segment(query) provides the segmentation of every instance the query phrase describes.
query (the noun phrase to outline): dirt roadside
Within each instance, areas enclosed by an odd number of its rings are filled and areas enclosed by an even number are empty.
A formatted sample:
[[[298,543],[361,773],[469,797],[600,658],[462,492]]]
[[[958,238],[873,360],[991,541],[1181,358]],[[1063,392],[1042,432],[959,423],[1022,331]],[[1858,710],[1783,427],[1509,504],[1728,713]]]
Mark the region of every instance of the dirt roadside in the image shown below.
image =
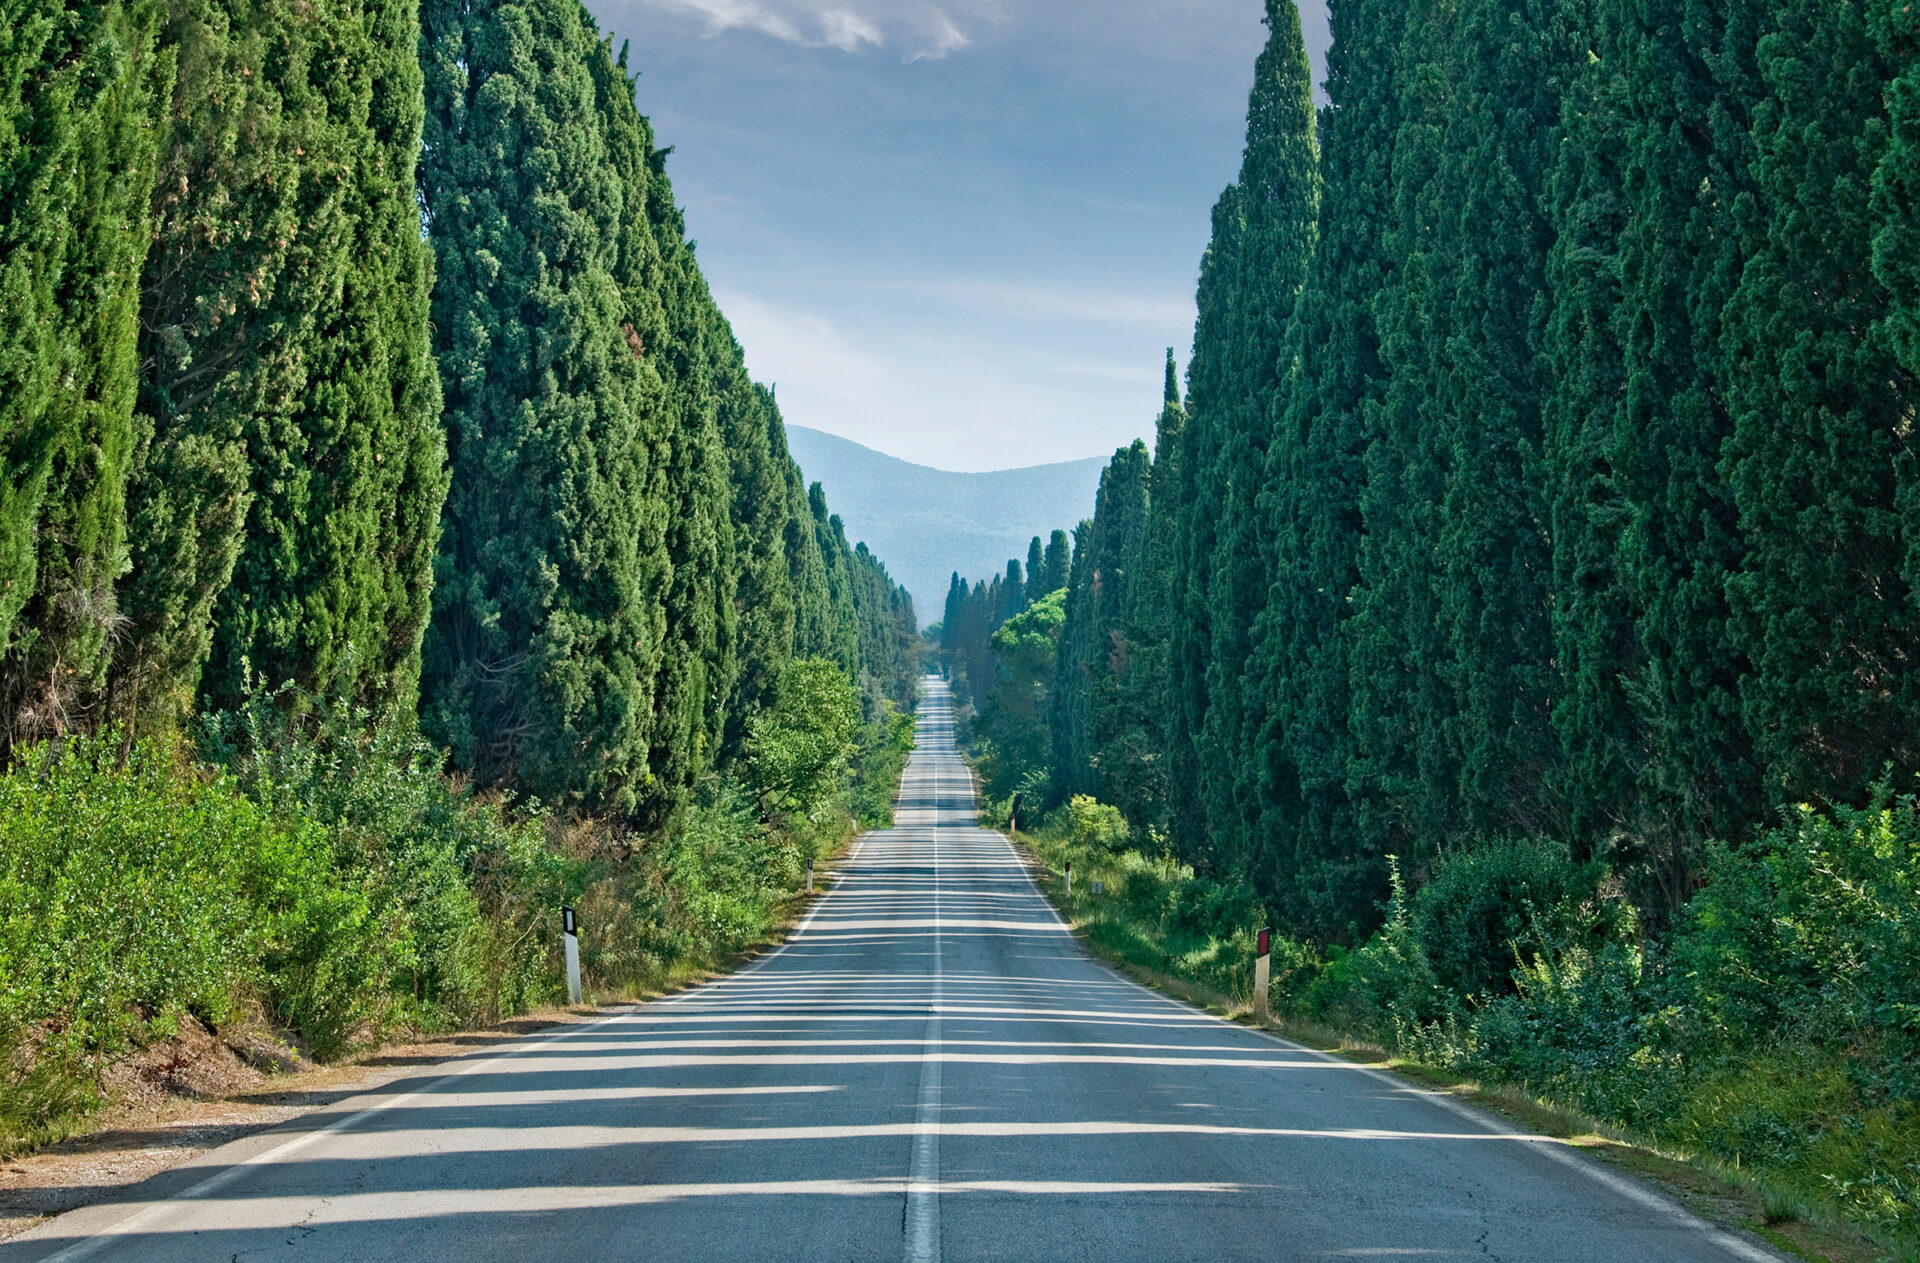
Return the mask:
[[[344,1063],[325,1066],[295,1063],[271,1040],[245,1032],[224,1040],[191,1023],[175,1037],[155,1043],[108,1072],[105,1085],[113,1104],[94,1118],[84,1134],[0,1164],[0,1240],[8,1239],[64,1212],[107,1199],[123,1189],[217,1147],[403,1079],[429,1080],[451,1069],[457,1061],[504,1050],[516,1040],[541,1032],[597,1020],[632,1006],[623,1004],[607,1008],[546,1009],[486,1028],[413,1043],[386,1046]]]

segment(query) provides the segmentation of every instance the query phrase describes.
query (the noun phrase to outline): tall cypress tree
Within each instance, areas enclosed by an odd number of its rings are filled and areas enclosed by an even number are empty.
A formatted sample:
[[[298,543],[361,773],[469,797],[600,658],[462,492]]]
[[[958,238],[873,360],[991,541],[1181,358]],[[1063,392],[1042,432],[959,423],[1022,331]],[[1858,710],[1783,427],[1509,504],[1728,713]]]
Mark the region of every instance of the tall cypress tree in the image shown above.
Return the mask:
[[[452,746],[455,762],[490,780],[509,777],[549,799],[632,811],[650,786],[654,683],[666,652],[665,386],[648,357],[663,336],[664,313],[621,284],[623,274],[637,290],[659,269],[650,216],[651,152],[634,112],[626,76],[613,68],[578,0],[506,0],[483,6],[430,2],[424,10],[430,114],[420,185],[440,263],[434,313],[453,465],[427,678],[429,729]]]
[[[724,732],[724,709],[737,667],[737,613],[734,602],[735,550],[729,468],[716,409],[712,303],[665,175],[666,151],[653,151],[650,208],[662,261],[658,289],[666,320],[659,347],[670,386],[665,477],[670,496],[668,546],[671,568],[666,601],[667,648],[656,686],[654,746],[648,763],[662,790],[647,816],[652,819],[670,809],[717,761]],[[829,568],[839,575],[835,598],[837,624],[852,632],[853,608],[843,558]],[[857,643],[842,661],[852,675],[857,671]],[[816,530],[823,497],[815,506]]]
[[[184,706],[196,682],[213,705],[237,701],[249,670],[268,681],[340,688],[365,703],[411,704],[429,601],[432,555],[445,485],[437,384],[426,337],[430,259],[412,196],[422,117],[416,10],[409,0],[341,0],[316,6],[220,0],[175,0],[164,37],[179,53],[179,72],[157,184],[156,237],[143,280],[143,405],[155,427],[130,486],[134,568],[123,586],[133,645],[114,688],[135,709]]]
[[[786,555],[786,530],[792,509],[785,482],[788,457],[783,422],[771,391],[750,381],[737,345],[716,308],[714,317],[721,327],[716,337],[725,359],[720,415],[722,437],[732,465],[732,515],[736,542],[734,595],[740,660],[728,709],[723,751],[728,759],[744,754],[747,721],[770,701],[782,668],[793,658],[797,614],[793,581]]]
[[[1351,753],[1348,619],[1357,582],[1368,426],[1385,390],[1375,300],[1396,271],[1384,237],[1393,210],[1392,157],[1397,124],[1401,6],[1338,0],[1329,9],[1332,33],[1325,81],[1331,107],[1322,114],[1321,163],[1324,184],[1315,268],[1302,297],[1287,355],[1292,372],[1269,458],[1267,485],[1290,493],[1270,496],[1261,508],[1279,553],[1258,651],[1270,710],[1258,743],[1266,798],[1260,838],[1276,909],[1297,928],[1337,938],[1354,919],[1365,921],[1385,888],[1385,858],[1358,845],[1346,793]]]
[[[1348,790],[1359,847],[1371,855],[1427,853],[1452,828],[1458,771],[1444,738],[1452,723],[1453,695],[1447,685],[1448,651],[1433,568],[1433,548],[1439,534],[1438,508],[1445,494],[1446,427],[1436,405],[1442,363],[1435,352],[1436,309],[1451,280],[1451,260],[1439,249],[1452,213],[1441,184],[1454,17],[1454,0],[1419,0],[1402,11],[1394,90],[1391,210],[1384,240],[1395,265],[1376,301],[1380,357],[1386,385],[1377,404],[1368,408],[1359,577],[1350,624],[1351,679]]]
[[[1067,533],[1061,529],[1055,529],[1050,534],[1043,560],[1043,595],[1066,588],[1070,578],[1072,547]]]
[[[1589,67],[1572,86],[1562,108],[1562,137],[1547,199],[1555,236],[1546,271],[1552,299],[1545,344],[1551,378],[1545,403],[1543,464],[1553,537],[1554,640],[1560,679],[1551,717],[1562,754],[1556,791],[1565,805],[1569,837],[1583,856],[1591,853],[1633,793],[1629,746],[1639,743],[1625,684],[1633,668],[1633,601],[1621,547],[1632,507],[1611,458],[1625,398],[1628,368],[1619,314],[1624,304],[1622,258],[1630,211],[1625,179],[1629,129],[1626,110],[1631,99],[1617,19],[1594,31]]]
[[[126,481],[136,447],[138,275],[148,244],[158,110],[169,82],[171,59],[156,50],[157,5],[151,3],[11,4],[0,6],[0,305],[7,313],[0,340],[0,748],[80,722],[108,666],[111,636],[122,620],[114,586],[127,559],[123,507]]]
[[[1049,707],[1056,793],[1091,793],[1126,810],[1139,796],[1125,752],[1133,747],[1139,725],[1128,681],[1133,668],[1132,590],[1143,562],[1148,521],[1151,461],[1143,441],[1117,451],[1101,477],[1094,518],[1082,527],[1056,662],[1056,702]]]
[[[1167,349],[1162,409],[1156,423],[1156,442],[1149,476],[1148,513],[1139,571],[1131,587],[1128,617],[1134,636],[1125,685],[1131,710],[1140,725],[1124,749],[1104,752],[1109,761],[1124,761],[1127,771],[1117,774],[1129,789],[1119,804],[1138,832],[1170,829],[1167,759],[1175,700],[1170,693],[1170,656],[1176,595],[1184,584],[1177,571],[1180,517],[1177,473],[1186,418],[1173,349]]]
[[[1920,653],[1920,613],[1904,571],[1914,531],[1900,511],[1913,460],[1908,431],[1917,400],[1888,332],[1895,301],[1873,273],[1872,186],[1889,141],[1886,85],[1896,77],[1869,33],[1864,6],[1782,1],[1757,47],[1757,67],[1768,92],[1753,111],[1753,177],[1764,219],[1764,238],[1748,261],[1728,308],[1724,336],[1734,368],[1728,388],[1735,423],[1723,456],[1748,549],[1729,585],[1732,634],[1753,665],[1739,690],[1743,717],[1754,738],[1766,801],[1779,806],[1823,796],[1855,797],[1885,764],[1914,766],[1920,682],[1911,665]]]
[[[1441,248],[1452,256],[1452,284],[1435,308],[1440,322],[1432,342],[1448,449],[1441,455],[1444,490],[1434,551],[1439,570],[1437,611],[1447,632],[1445,679],[1453,695],[1448,757],[1458,768],[1456,829],[1477,832],[1558,832],[1550,791],[1558,756],[1548,710],[1556,682],[1549,600],[1551,566],[1542,468],[1546,265],[1554,235],[1542,209],[1558,138],[1563,96],[1590,59],[1590,24],[1584,0],[1472,0],[1461,8],[1453,57],[1459,73],[1437,186],[1450,211]]]
[[[1259,515],[1260,499],[1267,488],[1269,439],[1283,384],[1284,350],[1298,297],[1310,269],[1317,236],[1320,189],[1311,75],[1297,9],[1289,0],[1269,0],[1266,19],[1270,37],[1257,63],[1240,182],[1244,204],[1235,343],[1227,350],[1232,376],[1215,424],[1223,443],[1207,481],[1221,513],[1208,579],[1209,628],[1208,709],[1198,740],[1204,804],[1214,846],[1237,871],[1255,864],[1253,829],[1261,810],[1261,783],[1253,747],[1264,724],[1265,694],[1251,665],[1255,624],[1265,604],[1273,573],[1272,537]]]
[[[1889,295],[1884,336],[1899,361],[1903,386],[1911,399],[1920,389],[1920,297],[1920,16],[1908,0],[1875,0],[1869,6],[1871,28],[1882,60],[1899,73],[1886,87],[1889,136],[1873,178],[1873,265],[1875,277]],[[1920,511],[1920,488],[1910,477],[1902,482],[1901,516],[1911,522]],[[1920,593],[1920,544],[1910,545],[1903,574],[1909,588]]]

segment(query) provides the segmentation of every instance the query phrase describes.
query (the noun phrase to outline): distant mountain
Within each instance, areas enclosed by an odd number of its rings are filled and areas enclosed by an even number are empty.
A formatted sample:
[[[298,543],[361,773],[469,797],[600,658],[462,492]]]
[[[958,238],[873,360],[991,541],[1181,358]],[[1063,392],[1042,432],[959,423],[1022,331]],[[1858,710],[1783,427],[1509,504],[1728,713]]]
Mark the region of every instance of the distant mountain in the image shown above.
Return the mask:
[[[886,565],[893,578],[911,592],[923,627],[941,620],[951,574],[956,570],[971,581],[1004,571],[1008,558],[1025,559],[1030,538],[1073,527],[1092,515],[1100,475],[1107,457],[986,473],[954,473],[899,460],[837,436],[790,424],[786,428],[790,450],[808,482],[822,482],[830,505],[842,517],[849,539],[864,542]]]

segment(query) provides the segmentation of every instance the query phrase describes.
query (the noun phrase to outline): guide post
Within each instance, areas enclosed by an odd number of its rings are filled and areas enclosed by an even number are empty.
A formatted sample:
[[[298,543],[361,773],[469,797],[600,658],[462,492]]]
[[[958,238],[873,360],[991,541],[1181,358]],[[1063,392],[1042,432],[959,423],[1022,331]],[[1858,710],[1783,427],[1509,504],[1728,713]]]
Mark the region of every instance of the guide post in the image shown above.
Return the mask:
[[[1270,981],[1271,928],[1262,928],[1258,934],[1254,978],[1253,1012],[1257,1021],[1265,1021],[1269,1016],[1268,994]]]
[[[563,906],[561,910],[563,925],[563,940],[569,999],[570,1004],[577,1005],[582,1002],[582,988],[579,955],[577,914],[574,908]]]

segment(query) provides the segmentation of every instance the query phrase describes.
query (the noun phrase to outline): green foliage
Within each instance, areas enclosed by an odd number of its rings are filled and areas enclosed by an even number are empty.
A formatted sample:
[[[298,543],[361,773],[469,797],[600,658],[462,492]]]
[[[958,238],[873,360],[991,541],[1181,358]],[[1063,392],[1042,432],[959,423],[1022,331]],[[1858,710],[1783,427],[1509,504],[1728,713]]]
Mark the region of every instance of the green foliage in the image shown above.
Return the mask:
[[[1514,970],[1541,956],[1581,942],[1589,932],[1617,939],[1617,930],[1592,914],[1603,869],[1599,864],[1574,865],[1563,851],[1555,847],[1508,842],[1452,853],[1439,862],[1412,902],[1412,925],[1437,982],[1452,993],[1481,1002],[1514,992]]]
[[[1707,884],[1661,943],[1646,944],[1626,907],[1597,889],[1598,865],[1576,865],[1556,849],[1513,844],[1448,858],[1419,891],[1410,892],[1392,863],[1382,927],[1354,949],[1318,949],[1282,935],[1274,940],[1273,1009],[1376,1043],[1402,1056],[1519,1087],[1677,1150],[1699,1154],[1758,1180],[1770,1198],[1849,1217],[1895,1248],[1920,1246],[1920,1202],[1909,1174],[1920,1153],[1915,1121],[1920,995],[1910,963],[1920,949],[1920,803],[1882,794],[1869,809],[1797,810],[1793,822],[1738,850],[1720,846],[1709,856]],[[1072,900],[1052,885],[1072,921],[1102,953],[1245,1000],[1252,971],[1252,932],[1262,913],[1249,886],[1199,877],[1171,857],[1087,842],[1078,824],[1104,810],[1089,799],[1023,836],[1054,872],[1071,860],[1076,875]],[[1510,984],[1489,983],[1503,956]]]
[[[1087,795],[1074,795],[1068,803],[1068,838],[1073,845],[1087,851],[1115,851],[1123,849],[1130,839],[1130,830],[1123,814],[1116,808]]]
[[[545,943],[528,932],[586,881],[587,871],[550,852],[539,814],[508,815],[447,780],[440,771],[443,755],[420,737],[406,712],[371,713],[343,693],[290,709],[271,694],[251,694],[243,711],[213,715],[205,722],[203,744],[248,796],[278,820],[303,821],[321,833],[345,902],[317,912],[310,942],[293,954],[269,957],[276,1015],[326,1058],[393,1028],[442,1029],[491,1021],[552,997],[554,985]]]
[[[297,822],[283,826],[241,796],[229,780],[199,781],[176,773],[177,750],[153,741],[127,746],[119,733],[31,746],[0,785],[0,845],[4,847],[0,928],[1,1023],[10,1029],[46,1024],[67,1047],[94,1055],[118,1051],[189,1012],[217,1024],[229,1015],[236,983],[257,980],[253,965],[264,950],[298,939],[327,862],[320,838]]]
[[[0,749],[88,723],[123,616],[113,587],[128,559],[123,499],[141,428],[134,415],[138,374],[139,270],[148,248],[156,142],[154,114],[170,83],[173,59],[155,40],[160,8],[147,0],[130,3],[9,3],[0,7],[0,306],[8,313],[0,334]]]
[[[509,778],[551,801],[630,810],[649,781],[655,681],[663,665],[669,561],[663,461],[671,442],[663,381],[644,351],[660,342],[660,301],[645,289],[661,265],[649,222],[651,140],[588,17],[574,0],[423,7],[429,113],[420,186],[438,262],[433,311],[454,479],[439,560],[424,712],[430,732],[451,745],[455,762],[490,783]]]
[[[812,822],[838,797],[845,785],[861,728],[859,699],[845,673],[830,660],[813,658],[791,661],[780,674],[770,707],[748,720],[748,763],[751,783],[765,812],[791,815]]]
[[[413,196],[422,107],[416,5],[409,0],[332,0],[308,7],[240,0],[178,0],[168,11],[166,40],[179,49],[180,71],[157,183],[157,231],[143,284],[146,371],[141,400],[156,422],[131,504],[138,542],[127,597],[139,647],[128,657],[127,703],[174,710],[195,685],[218,706],[238,703],[249,672],[315,689],[354,662],[356,695],[374,703],[413,703],[445,480],[439,389],[426,331],[432,266]]]
[[[909,758],[915,747],[915,719],[911,713],[897,711],[888,702],[867,725],[862,734],[848,806],[858,827],[871,830],[891,827],[894,822],[893,801]]]
[[[979,762],[989,798],[1005,798],[1018,789],[1020,779],[1029,771],[1045,768],[1051,738],[1047,708],[1054,683],[1058,641],[1066,620],[1066,589],[1048,595],[999,627],[990,640],[996,665],[993,690],[983,703],[973,729],[974,738],[985,747]]]

